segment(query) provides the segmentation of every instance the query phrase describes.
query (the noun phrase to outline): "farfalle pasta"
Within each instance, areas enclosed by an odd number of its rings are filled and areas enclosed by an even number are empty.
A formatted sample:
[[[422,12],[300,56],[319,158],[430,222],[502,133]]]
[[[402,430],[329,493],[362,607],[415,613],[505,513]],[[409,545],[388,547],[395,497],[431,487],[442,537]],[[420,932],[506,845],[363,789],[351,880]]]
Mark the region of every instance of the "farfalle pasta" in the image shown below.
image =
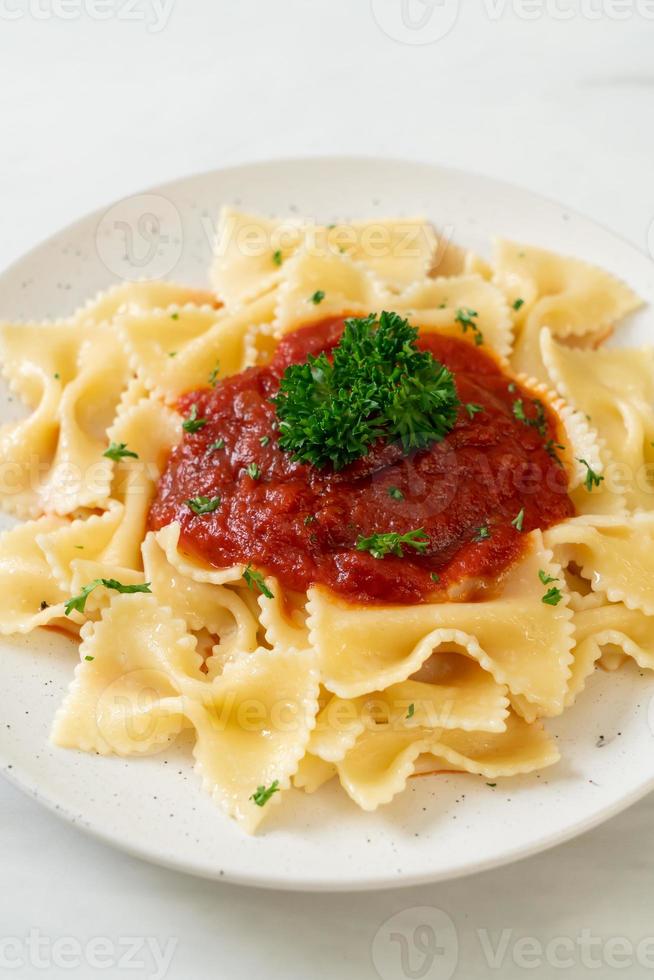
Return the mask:
[[[654,351],[600,346],[639,302],[627,285],[585,262],[514,242],[497,242],[490,262],[455,245],[420,217],[326,224],[311,220],[262,218],[227,208],[221,215],[207,289],[157,282],[116,285],[68,318],[45,323],[0,323],[0,353],[4,378],[26,407],[24,417],[0,429],[0,505],[19,522],[0,537],[0,634],[23,634],[39,628],[65,628],[80,651],[67,696],[53,720],[52,740],[59,748],[131,757],[160,752],[184,731],[204,790],[248,833],[294,790],[313,793],[333,778],[364,811],[389,803],[415,773],[461,772],[495,780],[539,770],[559,760],[546,721],[572,707],[597,665],[613,671],[632,658],[641,670],[653,669],[654,573]]]

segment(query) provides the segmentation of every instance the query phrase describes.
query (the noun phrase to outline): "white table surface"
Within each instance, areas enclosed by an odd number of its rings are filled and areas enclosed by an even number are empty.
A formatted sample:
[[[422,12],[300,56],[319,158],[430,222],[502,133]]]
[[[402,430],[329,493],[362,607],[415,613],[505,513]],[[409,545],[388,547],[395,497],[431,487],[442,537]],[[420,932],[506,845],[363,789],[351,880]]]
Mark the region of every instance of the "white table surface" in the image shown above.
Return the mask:
[[[654,3],[637,0],[468,0],[448,34],[425,44],[457,11],[457,0],[441,0],[422,29],[402,26],[399,0],[240,0],[173,0],[167,21],[152,0],[0,0],[0,111],[2,150],[0,265],[5,265],[62,225],[106,202],[185,173],[270,157],[333,153],[402,156],[478,171],[530,187],[608,225],[643,249],[654,248],[654,67]],[[147,865],[97,844],[0,781],[0,976],[224,978],[455,978],[650,975],[654,968],[654,913],[654,796],[574,842],[514,866],[438,886],[350,896],[276,894],[201,881]],[[154,945],[173,957],[157,971],[152,952]],[[436,925],[439,951],[431,955],[429,924]],[[420,0],[411,0],[415,19],[430,12]],[[404,935],[409,958],[401,965],[401,939]],[[500,944],[498,963],[487,949]],[[458,961],[451,923],[458,934]]]

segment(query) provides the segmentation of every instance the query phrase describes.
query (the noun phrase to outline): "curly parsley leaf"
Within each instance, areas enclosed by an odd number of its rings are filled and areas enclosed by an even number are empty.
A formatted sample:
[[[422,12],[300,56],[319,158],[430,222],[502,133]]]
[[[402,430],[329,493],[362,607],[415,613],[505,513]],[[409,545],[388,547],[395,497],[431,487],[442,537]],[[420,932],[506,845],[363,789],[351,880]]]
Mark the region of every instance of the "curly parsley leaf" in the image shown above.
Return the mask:
[[[206,496],[197,496],[186,501],[186,504],[193,513],[199,516],[212,513],[221,505],[221,498],[218,494],[217,496],[210,498]]]
[[[588,492],[592,492],[593,489],[600,486],[604,479],[604,477],[596,473],[585,459],[580,458],[576,460],[586,467],[587,470],[584,485]]]
[[[274,399],[280,432],[279,448],[292,454],[293,459],[321,468],[331,464],[337,471],[368,453],[371,446],[380,439],[399,441],[405,452],[423,448],[435,441],[441,441],[455,425],[459,403],[453,375],[430,354],[415,348],[418,331],[396,313],[383,312],[380,316],[347,319],[344,332],[330,359],[326,353],[308,357],[304,363],[291,365],[283,374],[278,395]]]
[[[268,587],[265,582],[263,574],[255,570],[248,564],[243,573],[243,578],[252,592],[257,589],[266,597],[270,599],[275,598],[272,592]]]
[[[189,414],[182,424],[182,427],[185,432],[194,433],[198,431],[207,424],[208,420],[204,418],[198,418],[198,413],[197,404],[194,403],[191,408]]]
[[[368,551],[375,559],[380,559],[390,554],[400,557],[404,557],[404,547],[411,547],[421,554],[425,553],[429,541],[423,528],[419,528],[402,534],[393,532],[374,534],[367,537],[359,536],[356,543],[357,550]]]
[[[479,346],[484,343],[483,334],[475,320],[478,316],[478,312],[469,308],[457,308],[455,312],[455,320],[461,327],[464,334],[470,329],[473,332],[475,345]]]
[[[117,462],[124,458],[129,457],[137,459],[139,458],[138,454],[127,449],[127,444],[111,442],[108,448],[104,451],[103,456]]]
[[[279,782],[278,780],[274,780],[268,788],[263,785],[258,786],[256,791],[251,795],[249,799],[254,802],[257,806],[262,807],[270,800],[275,793],[280,791]]]
[[[151,593],[150,583],[137,584],[133,585],[125,585],[114,579],[98,578],[89,583],[81,589],[80,593],[67,601],[65,607],[65,615],[70,615],[72,611],[84,612],[86,603],[88,597],[94,589],[101,585],[109,589],[111,589],[123,594],[142,593]]]

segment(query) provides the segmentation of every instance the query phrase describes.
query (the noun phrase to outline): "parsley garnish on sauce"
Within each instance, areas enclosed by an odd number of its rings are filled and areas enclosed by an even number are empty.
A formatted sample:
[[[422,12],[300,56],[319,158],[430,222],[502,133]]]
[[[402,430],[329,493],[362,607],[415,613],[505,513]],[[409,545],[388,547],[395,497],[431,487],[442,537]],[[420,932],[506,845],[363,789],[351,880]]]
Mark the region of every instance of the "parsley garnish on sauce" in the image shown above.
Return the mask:
[[[516,528],[517,531],[522,532],[525,514],[524,508],[521,509],[514,519],[511,522],[512,526]]]
[[[125,585],[114,579],[98,578],[89,583],[81,589],[80,593],[67,601],[65,607],[65,615],[70,615],[73,610],[83,613],[84,612],[87,599],[91,592],[100,585],[123,594],[142,593],[151,593],[150,583],[131,585]]]
[[[587,470],[584,486],[588,492],[592,492],[595,487],[599,487],[604,478],[604,476],[599,475],[593,470],[588,462],[584,459],[579,458],[577,461],[584,465]]]
[[[251,462],[246,468],[246,473],[254,480],[259,480],[261,477],[261,472],[260,468],[256,462]]]
[[[211,453],[215,451],[223,449],[225,445],[225,440],[221,436],[208,446],[206,452]]]
[[[279,792],[279,780],[274,780],[268,788],[263,785],[258,786],[256,791],[249,797],[257,806],[262,807],[267,803],[276,792]]]
[[[388,489],[388,495],[394,500],[399,501],[404,500],[404,493],[398,488],[394,486],[390,486]]]
[[[270,437],[271,436],[265,435],[261,437],[260,436],[259,442],[262,447],[266,447],[270,442]]]
[[[197,496],[186,501],[186,504],[193,513],[199,516],[212,513],[222,504],[220,495],[210,498],[206,496]]]
[[[483,406],[473,403],[465,403],[464,407],[470,419],[473,419],[475,415],[479,413],[484,411]]]
[[[477,543],[490,539],[491,535],[490,528],[486,525],[481,525],[478,529],[475,535],[472,540]]]
[[[266,597],[270,599],[275,598],[272,592],[265,583],[264,577],[261,572],[255,571],[249,563],[243,573],[243,578],[251,591],[255,591],[255,587]]]
[[[127,449],[127,444],[111,442],[108,448],[104,451],[103,456],[117,462],[124,458],[129,457],[139,459],[138,454]]]
[[[474,339],[475,345],[479,346],[483,344],[483,335],[474,319],[478,317],[478,312],[469,308],[457,308],[455,312],[455,320],[461,327],[464,334],[470,329],[474,334]]]
[[[535,428],[541,436],[547,435],[547,422],[544,405],[539,399],[534,399],[533,405],[536,410],[536,414],[532,419],[525,414],[523,399],[516,399],[513,404],[513,413],[515,418],[528,426]]]
[[[206,425],[208,420],[204,418],[198,418],[197,411],[197,405],[194,403],[187,418],[182,422],[182,427],[186,432],[193,433],[197,432]]]
[[[421,554],[425,553],[429,541],[423,528],[419,528],[401,535],[394,532],[375,534],[368,537],[359,536],[356,543],[356,550],[367,551],[376,559],[381,559],[390,554],[400,557],[404,557],[403,547],[411,547]]]
[[[280,428],[279,448],[292,454],[292,459],[321,468],[331,464],[336,471],[367,454],[374,443],[381,439],[400,441],[405,453],[442,440],[455,425],[459,403],[452,373],[429,354],[416,348],[417,330],[397,314],[384,312],[379,316],[346,319],[342,337],[329,358],[325,352],[287,368],[282,378],[278,395],[273,398]]]

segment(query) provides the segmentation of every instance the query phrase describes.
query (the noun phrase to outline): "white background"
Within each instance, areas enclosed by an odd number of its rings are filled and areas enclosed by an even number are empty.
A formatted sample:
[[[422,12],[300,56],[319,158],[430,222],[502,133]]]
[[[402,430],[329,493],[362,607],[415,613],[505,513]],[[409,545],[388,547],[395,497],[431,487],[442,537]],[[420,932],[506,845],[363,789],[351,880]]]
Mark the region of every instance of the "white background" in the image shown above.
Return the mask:
[[[431,12],[418,0],[410,16],[427,18],[424,28],[402,26],[400,0],[211,0],[174,0],[162,14],[153,0],[12,0],[0,0],[0,111],[2,154],[0,265],[5,266],[32,245],[90,209],[178,175],[250,160],[299,155],[352,154],[408,157],[478,171],[529,187],[590,215],[647,250],[654,216],[654,4],[643,0],[469,0],[448,33],[444,29],[457,12],[456,0],[443,0]],[[390,978],[573,977],[644,977],[654,973],[653,945],[629,952],[654,932],[654,801],[653,797],[581,839],[518,865],[445,885],[357,896],[274,894],[205,882],[151,867],[95,843],[0,783],[0,941],[11,937],[27,964],[15,971],[0,967],[0,976],[96,977],[156,975],[147,946],[137,951],[130,969],[116,965],[128,936],[177,941],[168,978]],[[91,937],[107,937],[106,968],[56,966],[49,943],[60,937],[86,944]],[[447,952],[422,956],[415,927],[439,919],[424,906],[435,906],[451,917],[460,942],[457,966],[450,927]],[[504,929],[505,957],[496,969],[485,959],[483,939],[496,946]],[[407,936],[410,972],[401,966],[391,931]],[[25,941],[30,929],[40,931],[40,969]],[[537,949],[557,937],[564,941],[541,955]],[[408,908],[398,923],[384,926],[386,919]],[[516,946],[522,936],[537,942]],[[445,34],[429,43],[429,32]]]

